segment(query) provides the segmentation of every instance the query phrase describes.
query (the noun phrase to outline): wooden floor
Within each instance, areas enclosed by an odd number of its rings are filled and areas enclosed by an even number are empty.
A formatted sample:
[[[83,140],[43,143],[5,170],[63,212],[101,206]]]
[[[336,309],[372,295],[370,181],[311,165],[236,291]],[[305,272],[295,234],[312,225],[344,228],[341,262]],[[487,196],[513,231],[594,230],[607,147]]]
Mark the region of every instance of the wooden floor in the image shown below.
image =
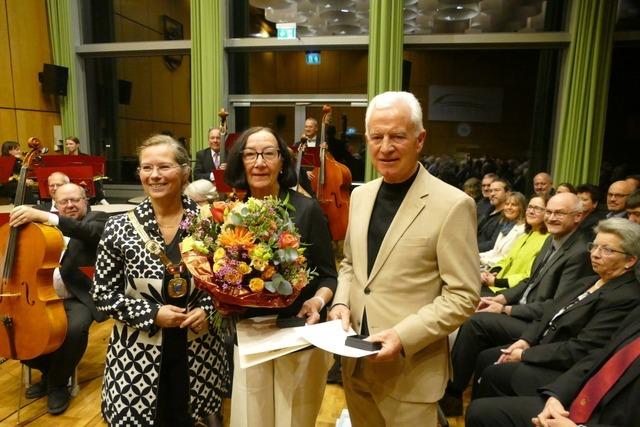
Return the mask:
[[[20,362],[10,360],[0,364],[0,427],[22,425],[49,427],[54,426],[107,426],[100,414],[100,394],[106,349],[112,325],[112,320],[98,324],[92,324],[88,348],[78,368],[78,378],[80,390],[77,396],[72,399],[70,406],[63,414],[56,416],[48,415],[46,408],[46,398],[25,400],[22,382],[22,371]],[[337,385],[327,385],[322,406],[316,423],[317,427],[330,427],[335,426],[336,421],[346,404],[342,388]],[[463,417],[449,419],[450,427],[464,427]],[[224,403],[225,426],[228,426],[229,402],[227,399]],[[39,375],[34,371],[34,381],[39,380]]]

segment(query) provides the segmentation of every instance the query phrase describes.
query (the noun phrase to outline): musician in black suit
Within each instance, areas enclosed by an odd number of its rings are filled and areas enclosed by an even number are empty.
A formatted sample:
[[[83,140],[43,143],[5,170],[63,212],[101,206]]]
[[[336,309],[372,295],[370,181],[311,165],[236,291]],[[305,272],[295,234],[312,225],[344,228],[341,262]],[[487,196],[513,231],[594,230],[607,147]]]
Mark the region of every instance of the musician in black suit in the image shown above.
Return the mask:
[[[24,363],[43,372],[43,380],[27,388],[27,398],[34,398],[48,395],[48,410],[52,415],[64,412],[68,406],[70,397],[67,384],[87,347],[89,327],[94,320],[101,321],[107,319],[104,314],[97,311],[90,293],[92,280],[78,268],[95,265],[97,247],[107,218],[106,213],[89,211],[85,192],[82,187],[70,183],[59,187],[56,192],[55,199],[59,215],[25,206],[16,207],[11,213],[9,224],[15,227],[31,222],[38,222],[58,227],[65,238],[66,246],[62,255],[60,268],[54,271],[54,287],[57,293],[63,300],[68,323],[67,333],[62,346],[52,353],[40,356]]]
[[[224,169],[221,156],[221,136],[219,128],[210,128],[208,134],[209,147],[196,153],[196,161],[193,174],[194,180],[205,179],[212,181],[216,181],[212,171],[213,169]]]
[[[640,337],[640,306],[629,313],[617,332],[605,347],[593,350],[584,358],[552,382],[538,389],[538,395],[527,397],[498,397],[479,399],[472,402],[468,410],[465,425],[469,427],[521,426],[532,426],[532,417],[535,426],[539,426],[552,420],[562,426],[577,426],[569,417],[568,410],[587,382],[595,377],[605,364],[625,346]],[[636,359],[613,384],[585,423],[589,426],[604,425],[631,427],[637,426],[640,418],[640,406],[637,399],[640,394],[640,359],[636,353]]]
[[[61,172],[52,172],[47,178],[47,184],[49,193],[51,197],[51,200],[40,203],[36,206],[37,209],[50,212],[57,212],[58,210],[55,206],[55,200],[54,200],[57,189],[63,185],[70,183],[70,178],[65,174]]]
[[[448,416],[462,415],[461,397],[471,378],[480,352],[494,346],[507,345],[517,340],[531,323],[542,316],[545,301],[552,299],[561,299],[573,294],[582,284],[577,280],[593,274],[587,254],[587,240],[583,234],[576,232],[581,219],[581,205],[576,195],[569,193],[562,193],[554,196],[548,201],[545,214],[545,224],[551,235],[543,246],[532,267],[532,275],[517,285],[493,297],[483,297],[477,310],[461,327],[452,350],[453,379],[449,384],[444,398],[441,402],[442,408]]]
[[[553,380],[584,357],[593,349],[604,346],[629,312],[640,304],[640,284],[635,277],[634,267],[640,254],[640,226],[622,218],[612,218],[600,222],[596,229],[596,238],[592,244],[590,256],[593,269],[598,275],[583,279],[574,294],[563,299],[546,301],[542,319],[532,323],[517,341],[505,349],[498,347],[483,351],[479,356],[475,374],[474,397],[486,397],[506,395],[534,395],[538,387]]]

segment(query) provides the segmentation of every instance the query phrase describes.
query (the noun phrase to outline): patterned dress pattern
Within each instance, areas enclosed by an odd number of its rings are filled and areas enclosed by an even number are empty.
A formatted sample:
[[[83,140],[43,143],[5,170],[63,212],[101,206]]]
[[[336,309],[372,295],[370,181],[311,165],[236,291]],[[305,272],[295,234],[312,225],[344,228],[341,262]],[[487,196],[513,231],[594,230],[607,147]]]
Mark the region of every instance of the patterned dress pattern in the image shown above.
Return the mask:
[[[116,320],[109,342],[107,353],[102,394],[102,415],[111,426],[150,426],[154,424],[162,353],[162,331],[153,323],[157,313],[163,303],[162,290],[164,267],[160,260],[148,252],[126,214],[120,214],[108,219],[98,250],[93,296],[98,310],[105,312]],[[189,401],[192,416],[195,420],[220,411],[222,396],[226,391],[229,373],[222,338],[211,329],[198,334],[188,331]],[[150,201],[148,198],[134,209],[135,215],[151,239],[163,245],[163,239],[155,219]],[[213,313],[214,308],[210,297],[191,283],[188,303],[191,308],[200,307],[209,315]],[[184,196],[182,202],[186,212],[197,213],[198,206]]]

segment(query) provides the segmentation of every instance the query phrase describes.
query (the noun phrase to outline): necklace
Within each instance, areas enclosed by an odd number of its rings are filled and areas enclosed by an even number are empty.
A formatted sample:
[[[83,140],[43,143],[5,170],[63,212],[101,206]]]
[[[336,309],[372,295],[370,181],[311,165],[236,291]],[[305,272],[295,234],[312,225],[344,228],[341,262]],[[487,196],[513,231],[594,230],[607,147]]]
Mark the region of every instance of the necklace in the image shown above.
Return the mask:
[[[179,298],[187,294],[188,288],[188,281],[181,276],[181,274],[184,270],[184,265],[182,261],[178,264],[173,264],[164,251],[159,243],[151,239],[140,224],[132,211],[129,210],[128,217],[134,227],[144,242],[145,249],[160,259],[169,274],[174,276],[169,281],[167,290],[170,297],[175,298]]]

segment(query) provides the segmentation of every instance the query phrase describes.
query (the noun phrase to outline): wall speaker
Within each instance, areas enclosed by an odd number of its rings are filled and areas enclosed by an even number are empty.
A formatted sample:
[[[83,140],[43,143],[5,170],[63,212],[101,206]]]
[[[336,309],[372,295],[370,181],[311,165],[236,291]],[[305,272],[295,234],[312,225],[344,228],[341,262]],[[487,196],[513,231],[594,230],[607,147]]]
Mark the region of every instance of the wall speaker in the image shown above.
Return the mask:
[[[412,64],[411,61],[407,60],[403,60],[402,75],[402,91],[404,91],[408,92],[409,90],[411,71]]]
[[[43,92],[47,94],[66,96],[67,94],[68,68],[51,64],[44,64],[42,72],[38,73],[39,80],[41,83]]]
[[[118,82],[118,96],[119,104],[130,105],[131,99],[132,83],[131,81],[119,79]]]

